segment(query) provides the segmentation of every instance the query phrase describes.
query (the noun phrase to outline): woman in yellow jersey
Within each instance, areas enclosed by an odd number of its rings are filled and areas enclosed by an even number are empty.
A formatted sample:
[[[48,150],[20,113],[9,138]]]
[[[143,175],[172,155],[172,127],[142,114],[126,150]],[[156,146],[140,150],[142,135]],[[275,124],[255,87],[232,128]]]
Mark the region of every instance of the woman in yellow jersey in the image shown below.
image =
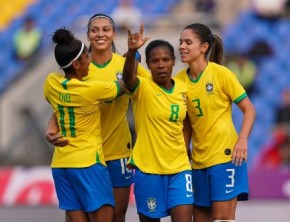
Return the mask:
[[[135,64],[134,59],[137,49],[143,45],[148,39],[148,37],[143,37],[143,32],[144,28],[141,24],[140,32],[134,34],[128,33],[128,47],[129,47],[123,72],[125,87],[129,90],[133,105],[133,109],[137,138],[128,164],[135,168],[134,183],[134,188],[135,196],[140,222],[158,222],[163,217],[170,215],[173,222],[192,222],[192,208],[193,200],[191,170],[189,158],[187,152],[183,131],[186,118],[186,98],[187,90],[185,84],[179,80],[175,80],[171,78],[172,70],[175,63],[174,49],[170,43],[162,40],[156,40],[149,43],[145,50],[147,67],[151,70],[152,78],[145,78],[135,75]]]
[[[132,170],[127,168],[126,164],[131,152],[132,148],[131,136],[129,127],[126,116],[129,102],[129,96],[124,94],[112,102],[103,103],[100,107],[101,113],[101,130],[105,160],[109,170],[111,180],[114,190],[115,203],[114,218],[114,222],[125,222],[125,216],[128,206],[130,191],[130,187],[132,183],[133,175]],[[82,80],[89,81],[99,80],[108,81],[121,80],[125,58],[115,53],[114,39],[116,38],[115,26],[114,22],[109,16],[102,14],[96,14],[90,18],[87,27],[87,37],[90,43],[91,55],[92,60],[89,69],[89,74]],[[47,134],[48,140],[55,145],[67,145],[67,140],[60,140],[61,134],[57,135],[54,133],[58,130],[52,129],[53,124],[51,122]],[[139,64],[137,70],[137,74],[141,76],[151,76],[147,73],[146,69]]]
[[[179,50],[182,62],[189,66],[176,75],[176,78],[183,80],[186,84],[188,89],[188,113],[192,128],[192,167],[193,185],[195,202],[194,205],[194,216],[195,222],[204,222],[219,221],[231,222],[235,221],[235,215],[237,200],[248,200],[248,180],[246,163],[248,152],[248,140],[255,118],[255,109],[242,86],[238,81],[235,74],[222,65],[223,48],[221,39],[216,35],[214,35],[208,27],[202,24],[197,23],[186,26],[181,32]],[[236,104],[242,112],[244,116],[242,126],[239,133],[237,133],[232,120],[232,103]]]
[[[113,192],[109,175],[105,162],[102,147],[102,143],[100,123],[100,104],[104,101],[112,101],[121,94],[121,89],[118,82],[108,81],[83,81],[82,78],[88,74],[90,61],[89,52],[84,43],[76,39],[70,31],[65,29],[57,29],[52,38],[53,42],[56,43],[55,50],[55,57],[58,64],[63,70],[65,74],[54,73],[50,73],[45,81],[44,88],[44,95],[46,99],[50,104],[53,110],[62,135],[68,138],[69,144],[64,147],[55,147],[51,167],[60,208],[66,210],[66,221],[74,222],[89,222],[106,221],[111,222],[113,218],[114,203]]]

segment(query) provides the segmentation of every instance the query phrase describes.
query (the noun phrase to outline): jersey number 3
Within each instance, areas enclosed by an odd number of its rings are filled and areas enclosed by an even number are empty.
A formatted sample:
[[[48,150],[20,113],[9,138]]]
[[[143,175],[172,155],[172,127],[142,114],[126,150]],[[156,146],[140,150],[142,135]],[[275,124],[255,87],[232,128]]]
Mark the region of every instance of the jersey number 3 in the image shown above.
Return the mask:
[[[195,104],[196,104],[195,108],[197,109],[197,115],[195,116],[201,117],[199,116],[203,116],[203,114],[202,110],[200,106],[200,99],[195,99],[191,101]]]

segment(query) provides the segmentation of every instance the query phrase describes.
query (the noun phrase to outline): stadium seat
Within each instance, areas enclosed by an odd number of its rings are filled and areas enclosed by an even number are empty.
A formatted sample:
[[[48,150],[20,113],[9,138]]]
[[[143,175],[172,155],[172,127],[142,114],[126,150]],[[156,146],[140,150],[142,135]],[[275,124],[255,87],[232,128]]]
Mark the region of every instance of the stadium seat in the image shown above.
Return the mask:
[[[12,34],[22,23],[23,18],[27,15],[33,16],[36,20],[36,25],[41,28],[44,34],[43,44],[43,48],[51,46],[51,41],[48,37],[57,28],[64,26],[69,27],[73,26],[77,19],[83,16],[90,16],[96,13],[101,13],[110,14],[116,5],[117,7],[118,0],[102,1],[88,0],[83,2],[66,0],[58,1],[60,0],[25,0],[27,1],[19,0],[10,1],[4,0],[0,0],[1,5],[0,12],[1,15],[0,20],[0,47],[5,53],[0,56],[0,61],[13,62],[12,49]],[[136,0],[136,5],[150,14],[155,13],[166,13],[175,3],[176,5],[180,0],[170,0],[146,1]],[[19,70],[8,68],[2,65],[1,67],[1,71],[5,72],[9,78],[17,77]],[[4,85],[2,81],[0,87],[3,91],[6,85],[10,81],[7,81]],[[23,68],[21,64],[17,69]],[[151,15],[151,19],[155,19],[155,17]],[[2,78],[3,74],[0,75],[0,81]]]
[[[252,96],[252,100],[257,110],[257,116],[253,130],[249,142],[249,148],[250,155],[249,164],[255,160],[265,145],[270,140],[274,121],[274,112],[280,102],[280,96],[284,88],[290,87],[290,65],[289,61],[290,55],[290,23],[289,19],[283,19],[275,21],[274,23],[270,21],[259,19],[255,16],[253,12],[249,11],[244,13],[232,24],[223,32],[223,38],[225,51],[229,53],[234,53],[247,52],[249,45],[254,44],[254,41],[261,39],[265,40],[272,48],[274,53],[271,57],[259,59],[258,68],[258,72],[256,81],[257,93]],[[233,119],[238,129],[241,125],[241,117],[236,108],[233,108]]]

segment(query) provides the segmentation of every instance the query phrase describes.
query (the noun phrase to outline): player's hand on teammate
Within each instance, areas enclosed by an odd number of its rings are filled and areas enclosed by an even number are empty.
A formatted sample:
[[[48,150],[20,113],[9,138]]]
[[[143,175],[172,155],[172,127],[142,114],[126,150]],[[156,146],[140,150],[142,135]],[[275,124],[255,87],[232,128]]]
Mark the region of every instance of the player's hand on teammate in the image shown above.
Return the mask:
[[[55,146],[62,147],[63,147],[69,144],[69,140],[68,139],[64,139],[62,135],[56,132],[47,131],[45,134],[47,141]]]
[[[143,37],[144,29],[144,25],[145,24],[141,23],[139,33],[138,32],[134,33],[131,33],[131,29],[128,29],[128,46],[129,50],[137,50],[145,44],[148,39],[150,39],[150,37],[148,36]]]

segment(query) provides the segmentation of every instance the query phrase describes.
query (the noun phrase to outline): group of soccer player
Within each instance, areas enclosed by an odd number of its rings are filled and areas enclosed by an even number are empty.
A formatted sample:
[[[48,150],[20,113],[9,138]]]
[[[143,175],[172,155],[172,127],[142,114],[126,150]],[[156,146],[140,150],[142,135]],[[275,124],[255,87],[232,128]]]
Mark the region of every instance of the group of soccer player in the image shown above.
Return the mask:
[[[44,92],[45,97],[55,111],[50,119],[46,137],[55,147],[51,167],[60,208],[66,211],[66,222],[125,222],[128,205],[131,185],[134,184],[135,199],[140,222],[156,222],[167,216],[174,222],[222,222],[235,222],[235,213],[238,200],[248,200],[247,151],[247,143],[255,118],[255,109],[234,73],[222,65],[223,48],[221,39],[205,25],[197,23],[186,26],[181,32],[179,42],[180,60],[189,66],[173,76],[172,72],[175,62],[174,47],[166,40],[152,40],[145,49],[145,60],[149,71],[135,59],[137,51],[150,39],[143,35],[144,25],[140,25],[140,32],[134,33],[128,32],[128,50],[125,57],[118,55],[115,51],[114,41],[116,34],[114,20],[105,14],[96,14],[90,18],[87,29],[88,47],[65,28],[57,29],[52,38],[55,45],[55,59],[65,74],[52,73],[45,79]],[[133,148],[128,124],[126,116],[130,98],[132,102],[136,134],[136,141]],[[232,121],[232,102],[236,103],[243,114],[242,128],[237,132]]]

